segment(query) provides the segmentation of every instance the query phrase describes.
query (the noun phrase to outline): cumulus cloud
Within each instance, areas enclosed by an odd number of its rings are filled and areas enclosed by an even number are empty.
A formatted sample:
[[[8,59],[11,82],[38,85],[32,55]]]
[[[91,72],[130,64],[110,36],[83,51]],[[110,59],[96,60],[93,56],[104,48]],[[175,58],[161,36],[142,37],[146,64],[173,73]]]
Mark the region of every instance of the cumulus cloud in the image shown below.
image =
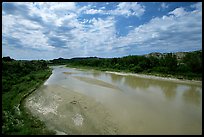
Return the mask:
[[[47,44],[48,39],[47,38],[41,31],[42,28],[43,27],[38,24],[36,24],[36,23],[18,16],[8,15],[10,16],[3,16],[2,21],[3,19],[3,32],[2,32],[5,37],[9,37],[15,39],[16,39],[20,42],[19,43],[18,45],[11,45],[14,46],[18,46],[20,45],[26,48],[31,48],[41,50],[47,50],[55,48],[53,47],[52,46]],[[8,44],[10,44],[11,40],[10,41],[9,39]]]
[[[70,31],[70,34],[75,37],[74,38],[71,42],[75,42],[74,47],[75,48],[81,48],[81,46],[78,47],[78,45],[83,45],[84,47],[84,49],[83,50],[85,55],[88,53],[97,53],[97,51],[104,51],[108,49],[107,47],[109,42],[111,42],[111,38],[114,37],[116,31],[115,28],[115,21],[113,17],[108,17],[104,19],[98,18],[99,19],[94,18],[90,20],[89,21],[89,26],[84,25],[82,28],[84,29],[77,28]],[[72,44],[71,48],[73,46]]]
[[[139,4],[136,2],[126,3],[128,2],[122,2],[117,5],[117,9],[113,11],[113,15],[114,14],[118,15],[116,14],[129,16],[133,15],[132,16],[134,15],[139,17],[139,16],[143,15],[145,11],[145,7],[140,4]]]
[[[146,12],[145,7],[140,4],[135,2],[131,3],[127,3],[123,2],[116,5],[114,9],[108,10],[105,8],[95,8],[90,5],[80,6],[76,3],[43,3],[4,3],[2,13],[2,55],[10,55],[17,59],[42,59],[40,58],[51,59],[61,57],[68,58],[80,56],[92,56],[107,57],[122,56],[132,54],[145,54],[152,51],[169,52],[178,51],[193,50],[201,48],[202,28],[202,3],[196,3],[190,6],[194,10],[188,11],[182,7],[177,8],[164,15],[161,17],[155,17],[145,23],[137,26],[133,25],[128,25],[123,27],[129,29],[126,35],[121,36],[117,35],[118,31],[116,26],[118,16],[131,17],[143,17],[142,15]],[[100,14],[105,16],[93,16],[96,14]],[[92,16],[92,17],[88,16],[86,19],[87,14]]]
[[[168,13],[171,14],[172,14],[176,16],[176,17],[183,16],[188,13],[183,9],[185,8],[180,7],[182,8],[177,8],[174,10]]]
[[[136,2],[122,2],[118,4],[116,9],[112,10],[105,10],[105,7],[99,8],[101,9],[96,9],[88,8],[85,10],[84,11],[85,14],[100,14],[109,15],[120,16],[124,16],[128,17],[131,16],[135,16],[139,17],[143,15],[145,11],[145,7],[140,4],[139,4]]]
[[[172,15],[165,15],[160,18],[158,17],[154,18],[147,23],[134,28],[134,30],[130,31],[127,36],[118,38],[118,43],[120,43],[120,47],[122,45],[129,45],[133,47],[134,47],[135,51],[143,49],[152,51],[152,50],[169,52],[182,51],[197,49],[200,49],[201,47],[202,31],[201,33],[202,27],[202,18],[201,14],[202,10],[199,11],[199,14],[194,14],[195,11],[186,12],[183,8],[178,8],[168,13]]]

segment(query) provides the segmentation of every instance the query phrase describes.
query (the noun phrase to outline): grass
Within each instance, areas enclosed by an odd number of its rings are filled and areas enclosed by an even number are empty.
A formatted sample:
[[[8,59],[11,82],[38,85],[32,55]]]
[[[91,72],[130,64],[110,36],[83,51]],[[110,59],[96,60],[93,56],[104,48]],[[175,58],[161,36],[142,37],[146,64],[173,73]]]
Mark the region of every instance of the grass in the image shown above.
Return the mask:
[[[34,91],[42,84],[43,84],[46,79],[51,75],[51,70],[40,70],[42,71],[37,71],[31,74],[29,74],[23,77],[19,77],[21,82],[16,84],[12,86],[11,90],[2,94],[2,124],[3,122],[2,129],[2,134],[11,135],[50,135],[55,134],[55,132],[47,128],[43,122],[38,119],[38,118],[33,116],[24,106],[24,99]]]

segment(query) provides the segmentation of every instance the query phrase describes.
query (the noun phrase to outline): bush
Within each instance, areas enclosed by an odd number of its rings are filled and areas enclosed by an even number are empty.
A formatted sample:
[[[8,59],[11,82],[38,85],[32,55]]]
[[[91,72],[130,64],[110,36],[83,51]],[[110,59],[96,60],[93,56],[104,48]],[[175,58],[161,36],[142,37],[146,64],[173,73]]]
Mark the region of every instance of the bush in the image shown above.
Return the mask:
[[[190,68],[185,64],[180,64],[177,69],[177,72],[182,73],[190,72]]]
[[[167,73],[169,73],[169,69],[166,67],[155,67],[151,70],[154,72]]]
[[[134,67],[130,69],[132,71],[136,73],[141,72],[144,70],[139,66],[134,66]]]
[[[31,88],[35,88],[37,83],[38,83],[39,86],[38,80],[42,81],[46,79],[49,74],[51,74],[46,64],[45,65],[43,61],[18,61],[12,60],[14,61],[3,61],[2,78],[2,91],[2,120],[3,118],[2,125],[2,133],[5,134],[53,134],[49,131],[45,131],[45,129],[41,124],[37,127],[31,127],[29,123],[34,123],[34,120],[29,118],[32,115],[27,115],[24,109],[20,108],[21,113],[20,115],[16,113],[16,106],[18,106],[22,101],[25,95],[27,95]],[[20,120],[21,121],[21,125],[19,125]]]

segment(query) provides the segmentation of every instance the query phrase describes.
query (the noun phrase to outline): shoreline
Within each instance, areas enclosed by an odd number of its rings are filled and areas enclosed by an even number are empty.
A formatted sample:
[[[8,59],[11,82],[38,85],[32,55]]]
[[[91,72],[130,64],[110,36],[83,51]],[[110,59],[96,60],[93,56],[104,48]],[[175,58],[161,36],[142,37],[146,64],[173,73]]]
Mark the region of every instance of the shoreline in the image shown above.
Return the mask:
[[[159,80],[169,81],[182,83],[191,84],[201,85],[202,87],[202,81],[196,80],[180,79],[172,77],[168,77],[156,76],[152,74],[141,74],[135,73],[125,72],[109,71],[107,70],[103,72],[108,73],[110,73],[118,75],[129,76],[127,75],[132,76],[134,76],[142,78],[152,79]],[[65,66],[65,67],[74,69],[85,70],[90,70],[90,69],[83,68],[77,67],[71,67]],[[91,68],[91,70],[98,71],[102,71],[103,70],[99,70],[97,69]]]
[[[129,76],[127,75],[132,76],[134,76],[142,78],[154,79],[159,80],[171,81],[183,83],[194,84],[202,85],[202,81],[193,80],[181,79],[174,78],[168,77],[157,76],[153,75],[141,74],[133,73],[119,72],[109,71],[105,71],[106,73],[110,73],[118,75]]]
[[[38,92],[36,92],[27,98],[26,102],[26,106],[34,116],[39,117],[40,120],[44,122],[47,127],[50,127],[50,130],[54,130],[56,132],[55,135],[62,135],[93,134],[117,134],[116,130],[117,126],[115,122],[112,118],[112,116],[108,109],[104,105],[97,101],[93,98],[78,92],[74,90],[55,85],[44,85],[38,89]],[[112,130],[104,130],[108,127],[108,128]]]

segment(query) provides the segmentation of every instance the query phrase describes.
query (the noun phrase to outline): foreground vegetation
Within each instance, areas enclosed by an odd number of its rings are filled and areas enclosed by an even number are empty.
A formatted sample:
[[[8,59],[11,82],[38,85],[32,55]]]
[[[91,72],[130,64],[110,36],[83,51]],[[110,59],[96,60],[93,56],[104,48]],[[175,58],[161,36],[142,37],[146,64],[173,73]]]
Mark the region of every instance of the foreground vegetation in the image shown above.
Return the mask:
[[[198,80],[202,80],[202,50],[198,51],[190,52],[186,53],[184,57],[178,60],[176,55],[172,53],[167,53],[160,57],[154,56],[128,56],[120,58],[98,58],[94,57],[84,58],[63,59],[61,58],[52,60],[50,64],[63,64],[68,66],[69,67],[75,67],[92,69],[103,70],[116,71],[129,72],[136,73],[147,74],[166,77],[173,77],[181,79]]]
[[[2,68],[3,66],[2,75],[2,134],[20,135],[39,134],[54,134],[56,133],[46,128],[45,124],[35,117],[31,115],[31,114],[24,106],[24,99],[30,94],[38,87],[51,75],[51,71],[44,60],[36,61],[18,61],[14,60],[9,57],[3,57],[2,60]]]

